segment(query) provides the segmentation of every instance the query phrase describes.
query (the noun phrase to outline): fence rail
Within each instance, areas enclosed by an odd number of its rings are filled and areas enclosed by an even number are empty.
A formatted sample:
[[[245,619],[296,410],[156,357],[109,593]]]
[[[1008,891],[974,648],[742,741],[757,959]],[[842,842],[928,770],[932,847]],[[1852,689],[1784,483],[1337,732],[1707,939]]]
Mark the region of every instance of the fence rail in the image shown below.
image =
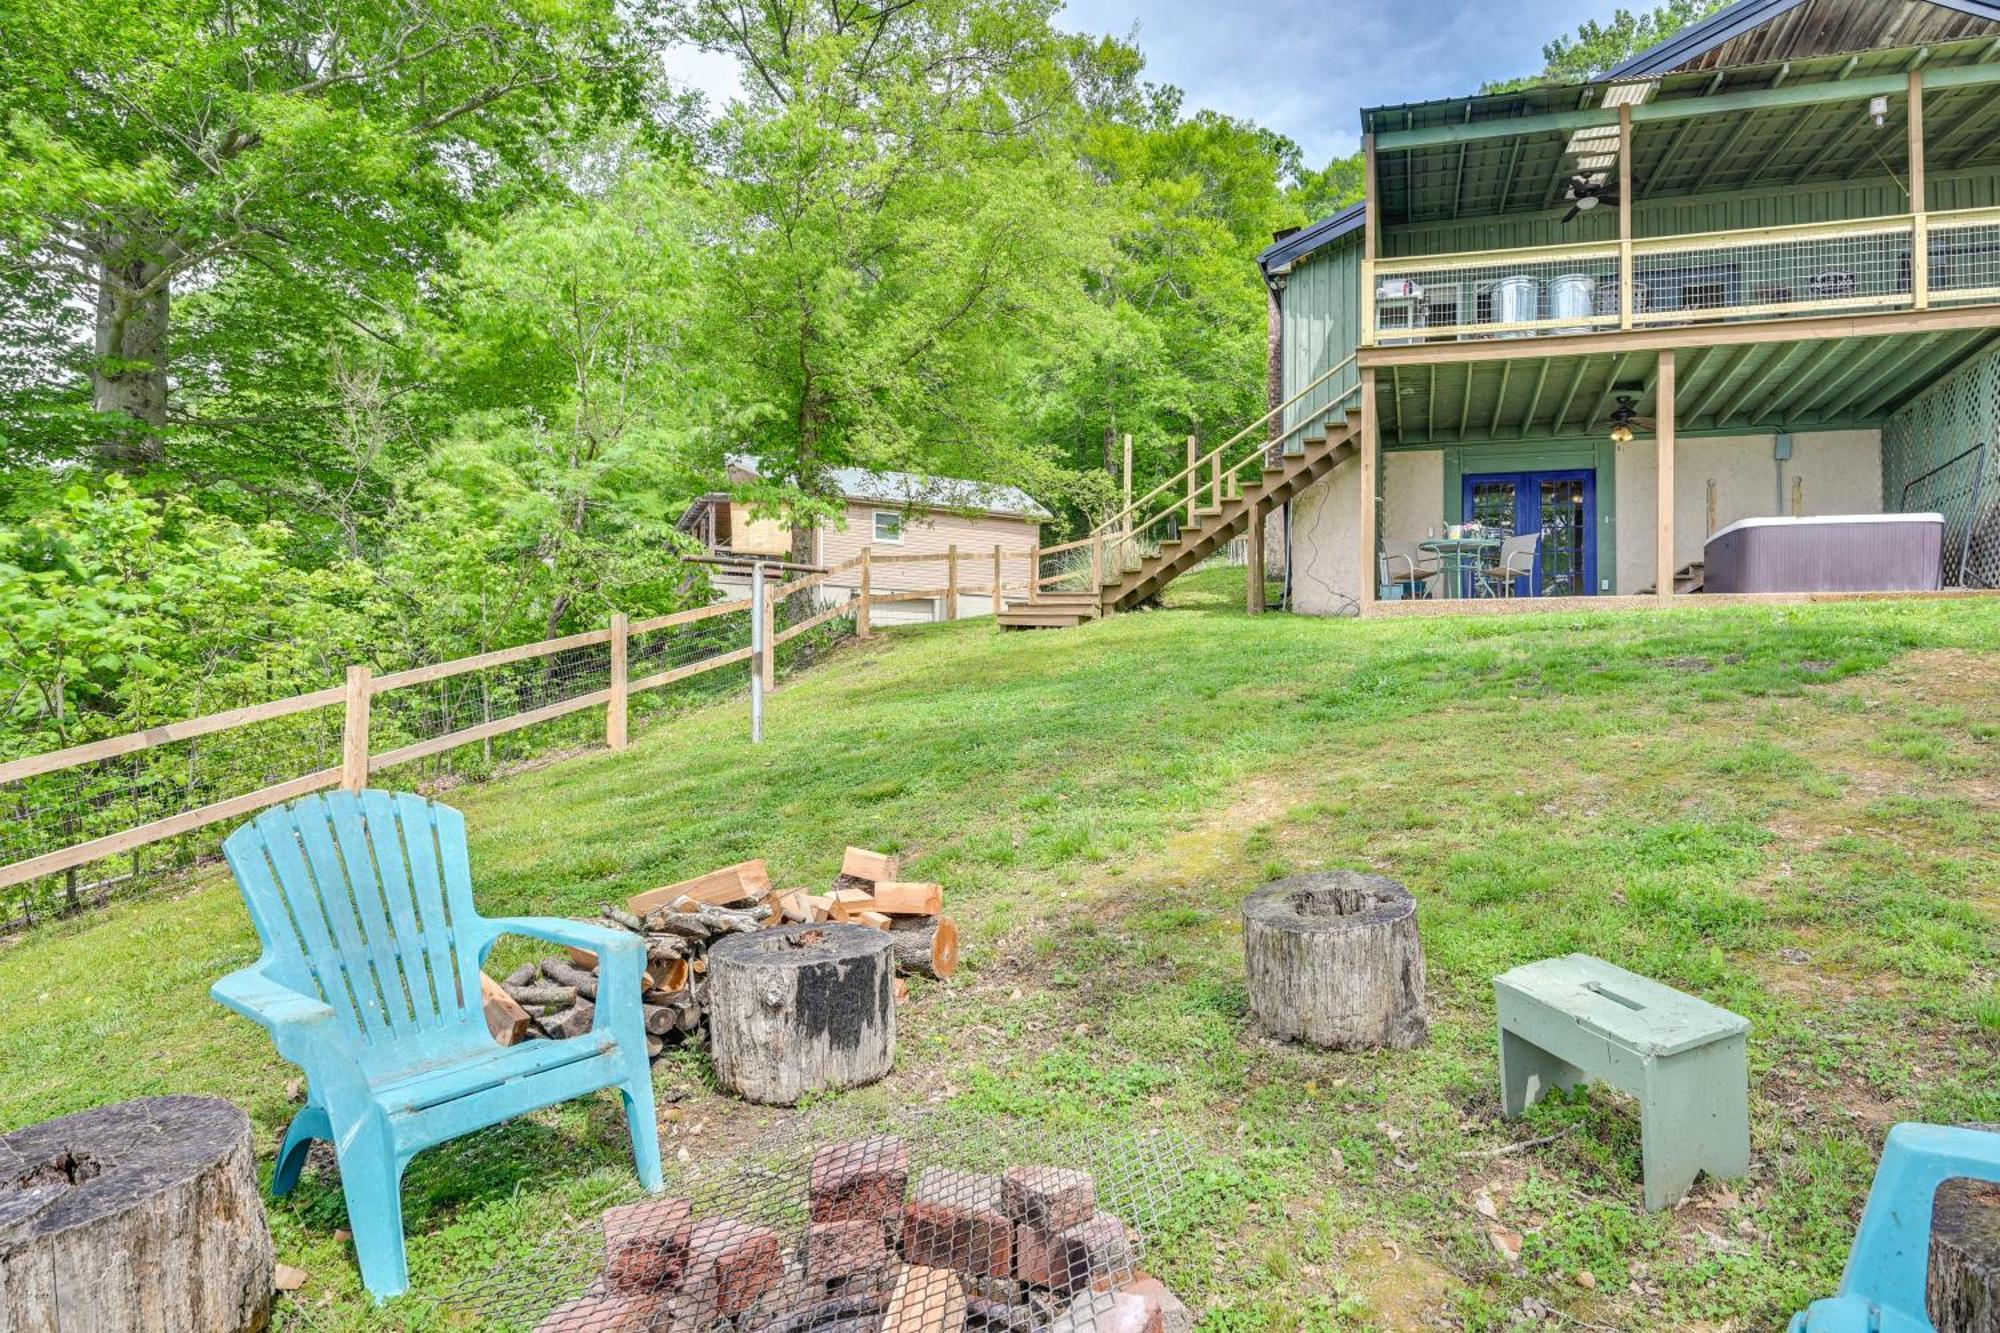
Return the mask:
[[[167,723],[0,763],[0,892],[0,924],[36,912],[21,887],[67,875],[68,885],[42,895],[80,905],[77,869],[127,854],[157,845],[335,785],[362,788],[373,774],[432,758],[592,710],[603,709],[602,743],[613,750],[626,747],[633,700],[747,662],[763,689],[775,682],[779,648],[793,667],[805,663],[851,619],[858,638],[871,637],[870,608],[913,598],[943,598],[948,619],[958,619],[960,593],[990,593],[997,612],[1003,595],[1004,560],[1025,558],[1021,551],[961,552],[955,547],[936,553],[863,554],[834,568],[764,589],[767,596],[735,599],[637,620],[614,614],[608,627],[375,675],[365,664],[348,668],[344,684]],[[942,565],[943,585],[911,591],[871,587],[873,565]],[[967,584],[959,576],[962,562],[990,563],[992,583]],[[832,591],[826,584],[845,575],[858,576],[859,589]]]

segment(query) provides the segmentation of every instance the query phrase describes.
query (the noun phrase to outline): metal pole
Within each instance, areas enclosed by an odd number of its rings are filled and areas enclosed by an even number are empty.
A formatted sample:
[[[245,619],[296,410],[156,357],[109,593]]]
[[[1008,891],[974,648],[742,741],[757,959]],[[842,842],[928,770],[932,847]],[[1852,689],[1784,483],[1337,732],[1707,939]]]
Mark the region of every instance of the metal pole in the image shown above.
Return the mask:
[[[761,561],[753,564],[751,584],[752,601],[751,614],[751,739],[753,744],[761,744],[763,737],[763,721],[765,684],[763,666],[765,626],[764,612],[766,599],[765,564]]]

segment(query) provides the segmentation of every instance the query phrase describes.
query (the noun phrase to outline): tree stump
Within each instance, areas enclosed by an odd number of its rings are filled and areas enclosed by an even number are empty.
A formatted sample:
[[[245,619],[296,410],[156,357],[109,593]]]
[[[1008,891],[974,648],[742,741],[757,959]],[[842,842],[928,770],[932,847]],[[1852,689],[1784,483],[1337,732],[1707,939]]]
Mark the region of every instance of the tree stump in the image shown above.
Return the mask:
[[[162,1096],[120,1103],[53,1120],[0,1137],[0,1329],[62,1332],[88,1330],[261,1330],[269,1326],[275,1255],[258,1187],[249,1118],[228,1101],[194,1096]]]
[[[1425,970],[1413,899],[1401,885],[1387,878],[1343,870],[1282,879],[1253,892],[1244,905],[1245,954],[1250,1005],[1259,1022],[1271,1034],[1332,1049],[1407,1048],[1420,1044],[1428,1035],[1424,1001]]]
[[[2000,1184],[1960,1178],[1946,1181],[1935,1194],[1927,1276],[1926,1304],[1937,1333],[2000,1333]],[[2000,1133],[2000,1125],[1982,1124],[1968,1127]]]
[[[889,934],[863,925],[819,922],[732,935],[715,943],[708,952],[711,1053],[722,1086],[753,1102],[791,1106],[809,1091],[853,1087],[872,1083],[890,1072],[895,1044],[894,968]]]

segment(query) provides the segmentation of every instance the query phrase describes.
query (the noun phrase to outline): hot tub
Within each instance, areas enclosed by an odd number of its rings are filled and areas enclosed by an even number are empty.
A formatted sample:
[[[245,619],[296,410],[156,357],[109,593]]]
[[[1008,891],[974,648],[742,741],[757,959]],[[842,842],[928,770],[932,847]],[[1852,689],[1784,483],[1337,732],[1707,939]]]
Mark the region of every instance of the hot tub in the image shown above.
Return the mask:
[[[1940,513],[1750,518],[1731,524],[1710,537],[1705,548],[1704,591],[1714,593],[1906,591],[1932,590],[1941,587],[1944,521]]]

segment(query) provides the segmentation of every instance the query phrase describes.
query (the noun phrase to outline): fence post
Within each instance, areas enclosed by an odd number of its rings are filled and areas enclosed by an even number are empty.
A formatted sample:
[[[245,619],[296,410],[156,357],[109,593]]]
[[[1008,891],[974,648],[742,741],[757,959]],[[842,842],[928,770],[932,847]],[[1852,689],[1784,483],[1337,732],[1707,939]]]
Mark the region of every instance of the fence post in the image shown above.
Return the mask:
[[[947,621],[955,621],[959,618],[958,607],[958,549],[956,544],[949,544],[947,552],[947,580],[945,602],[945,617]]]
[[[372,670],[366,665],[349,666],[347,673],[342,758],[342,788],[358,793],[366,787],[368,776]]]
[[[858,639],[865,641],[871,637],[870,615],[871,611],[871,571],[870,548],[864,547],[860,559],[860,582],[856,615],[856,634]]]
[[[628,617],[623,612],[613,612],[610,624],[610,694],[607,702],[606,725],[606,740],[608,748],[618,751],[626,748],[628,737],[629,662],[628,651]]]
[[[765,586],[761,621],[762,633],[758,664],[767,694],[775,688],[775,600],[772,595],[768,574],[765,579]]]
[[[1003,566],[1003,547],[996,543],[993,553],[993,573],[991,599],[992,613],[997,617],[1003,609],[1002,588],[1004,575]]]
[[[1133,440],[1130,433],[1126,433],[1123,438],[1123,465],[1122,469],[1124,513],[1124,530],[1129,533],[1132,527],[1131,511],[1133,495]]]
[[[1094,534],[1091,547],[1091,585],[1093,594],[1100,596],[1104,585],[1103,570],[1104,539],[1102,534]]]
[[[1219,452],[1211,458],[1211,488],[1210,505],[1220,508],[1223,500],[1222,485],[1222,465],[1221,456]]]
[[[1039,571],[1042,548],[1039,542],[1029,549],[1027,601],[1031,605],[1038,603],[1040,578]]]
[[[768,686],[765,668],[769,646],[766,618],[766,603],[765,568],[762,561],[753,564],[751,579],[751,648],[750,693],[751,739],[753,744],[761,743],[763,736],[764,695]]]

